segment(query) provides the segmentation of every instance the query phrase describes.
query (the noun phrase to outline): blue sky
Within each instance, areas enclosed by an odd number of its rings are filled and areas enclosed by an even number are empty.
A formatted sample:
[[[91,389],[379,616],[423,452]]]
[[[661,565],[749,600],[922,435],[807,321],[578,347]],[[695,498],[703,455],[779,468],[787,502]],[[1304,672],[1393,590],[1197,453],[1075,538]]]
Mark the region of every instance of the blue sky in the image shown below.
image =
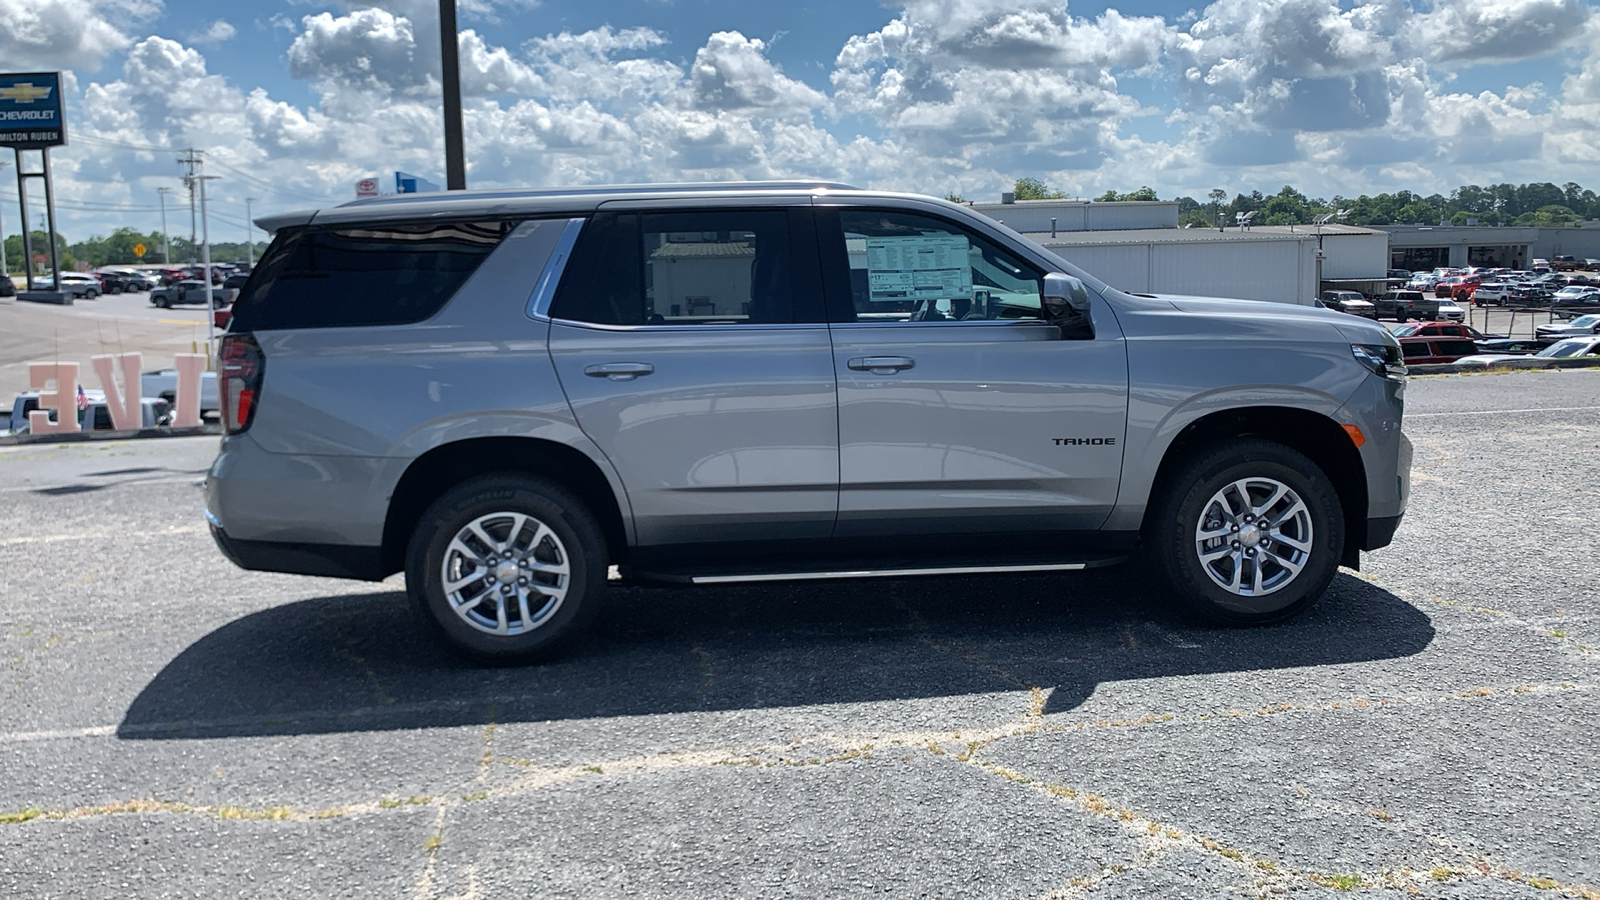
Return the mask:
[[[1295,187],[1321,197],[1410,189],[1443,193],[1460,184],[1546,180],[1600,186],[1600,17],[1586,0],[1224,0],[1196,5],[1145,0],[1067,4],[1054,0],[748,3],[725,0],[459,0],[471,186],[825,176],[871,187],[990,198],[1025,174],[1079,196],[1150,185],[1163,197]],[[443,181],[438,101],[436,0],[262,0],[248,5],[176,0],[7,0],[0,8],[0,58],[9,70],[67,70],[71,144],[54,155],[64,230],[72,238],[126,224],[152,229],[158,187],[179,187],[172,147],[205,150],[220,227],[242,229],[247,195],[256,213],[344,201],[359,178],[405,170]],[[15,231],[15,187],[0,186],[0,223]]]

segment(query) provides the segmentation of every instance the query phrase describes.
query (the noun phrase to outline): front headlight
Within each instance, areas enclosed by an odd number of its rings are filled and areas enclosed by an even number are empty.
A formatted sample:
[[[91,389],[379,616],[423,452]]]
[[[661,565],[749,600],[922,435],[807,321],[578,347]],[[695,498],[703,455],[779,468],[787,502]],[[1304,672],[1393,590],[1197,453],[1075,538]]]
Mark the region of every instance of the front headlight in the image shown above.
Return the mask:
[[[1407,373],[1400,347],[1396,344],[1352,344],[1351,349],[1356,360],[1381,377],[1397,380],[1403,379]]]

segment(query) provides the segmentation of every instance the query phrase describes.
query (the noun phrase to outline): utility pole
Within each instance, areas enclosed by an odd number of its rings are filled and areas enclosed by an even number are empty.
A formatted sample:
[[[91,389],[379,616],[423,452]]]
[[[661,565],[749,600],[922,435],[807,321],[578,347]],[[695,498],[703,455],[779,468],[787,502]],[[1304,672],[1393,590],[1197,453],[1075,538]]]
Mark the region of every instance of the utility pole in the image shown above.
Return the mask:
[[[205,181],[215,180],[217,176],[206,176],[197,173],[193,178],[198,185],[201,225],[203,237],[202,252],[203,277],[206,290],[206,316],[208,335],[207,364],[210,369],[215,348],[215,314],[208,221],[205,212],[206,199],[205,192]]]
[[[190,148],[186,151],[186,156],[178,159],[179,163],[185,166],[184,182],[189,194],[191,217],[191,265],[194,261],[193,255],[196,244],[196,181],[197,175],[203,162],[203,154],[195,149]]]
[[[253,246],[251,210],[251,205],[255,198],[248,196],[245,200],[247,208],[246,222],[247,236],[247,261],[248,267],[253,269]]]
[[[168,187],[159,187],[157,191],[160,198],[161,210],[163,265],[170,265],[170,258],[166,212],[166,197],[174,191]]]
[[[441,58],[447,191],[466,190],[459,64],[459,43],[455,0],[439,0],[441,36]]]

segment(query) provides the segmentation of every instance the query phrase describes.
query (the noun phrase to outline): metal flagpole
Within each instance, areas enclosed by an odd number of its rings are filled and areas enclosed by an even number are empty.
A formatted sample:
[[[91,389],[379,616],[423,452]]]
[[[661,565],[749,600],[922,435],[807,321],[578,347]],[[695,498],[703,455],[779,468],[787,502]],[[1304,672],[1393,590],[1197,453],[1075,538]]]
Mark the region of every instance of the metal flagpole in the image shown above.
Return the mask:
[[[248,267],[253,269],[253,237],[251,217],[251,205],[255,198],[247,197],[245,200],[247,207],[246,223],[247,235],[247,261]]]

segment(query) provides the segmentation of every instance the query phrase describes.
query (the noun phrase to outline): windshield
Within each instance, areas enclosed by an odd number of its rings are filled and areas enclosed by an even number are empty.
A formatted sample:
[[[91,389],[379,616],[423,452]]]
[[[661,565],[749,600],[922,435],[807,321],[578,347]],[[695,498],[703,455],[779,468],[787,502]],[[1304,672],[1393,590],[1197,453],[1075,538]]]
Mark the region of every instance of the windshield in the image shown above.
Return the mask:
[[[1591,327],[1597,323],[1600,323],[1600,315],[1591,315],[1580,316],[1569,324],[1572,326],[1581,327]]]
[[[1397,337],[1406,337],[1411,335],[1418,331],[1421,327],[1420,325],[1412,324],[1393,325],[1390,329],[1391,333]]]
[[[1543,350],[1535,355],[1546,358],[1564,358],[1585,355],[1595,352],[1596,346],[1593,341],[1562,341]]]

